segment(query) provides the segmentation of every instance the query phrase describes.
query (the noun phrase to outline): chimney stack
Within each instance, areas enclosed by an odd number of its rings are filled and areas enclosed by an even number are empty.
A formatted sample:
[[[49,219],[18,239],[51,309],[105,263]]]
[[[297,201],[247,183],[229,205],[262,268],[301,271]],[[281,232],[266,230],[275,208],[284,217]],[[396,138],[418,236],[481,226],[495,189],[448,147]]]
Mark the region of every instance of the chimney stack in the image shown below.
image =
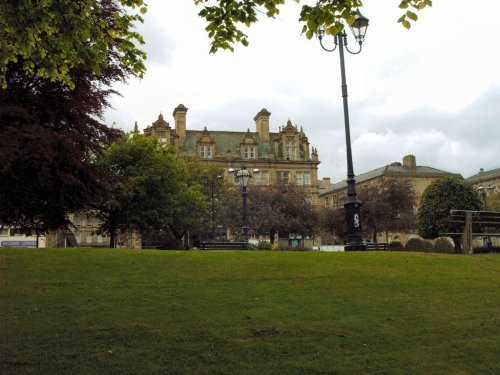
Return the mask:
[[[256,124],[256,131],[259,135],[262,141],[269,142],[270,138],[269,131],[269,118],[271,114],[267,109],[263,108],[254,118],[254,120]]]
[[[179,138],[183,140],[186,139],[186,116],[188,109],[182,104],[180,104],[174,109],[173,116],[175,120],[175,127],[176,133],[179,137]]]
[[[403,166],[407,168],[416,168],[416,157],[413,155],[405,155],[403,159]]]

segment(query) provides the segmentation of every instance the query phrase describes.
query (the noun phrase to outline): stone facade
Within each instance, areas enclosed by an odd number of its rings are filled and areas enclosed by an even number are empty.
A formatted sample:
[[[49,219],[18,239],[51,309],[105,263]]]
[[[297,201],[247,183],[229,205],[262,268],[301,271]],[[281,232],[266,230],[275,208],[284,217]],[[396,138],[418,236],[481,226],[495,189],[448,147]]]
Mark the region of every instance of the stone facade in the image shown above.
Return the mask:
[[[174,147],[179,155],[188,157],[197,156],[201,161],[220,167],[224,172],[224,176],[227,181],[232,182],[234,178],[234,170],[239,169],[243,163],[254,174],[250,183],[264,185],[279,183],[294,183],[305,187],[309,191],[312,204],[318,204],[319,187],[317,170],[320,163],[316,149],[310,146],[309,141],[302,128],[293,125],[290,120],[284,125],[279,127],[278,132],[270,132],[270,112],[265,108],[258,112],[253,119],[255,123],[255,131],[225,131],[209,130],[205,126],[204,130],[187,130],[187,114],[188,108],[181,104],[173,110],[174,128],[160,114],[157,120],[143,130],[145,135],[158,137],[161,143]]]
[[[70,214],[69,219],[73,225],[67,230],[60,230],[50,233],[48,237],[48,247],[81,247],[104,248],[109,248],[110,244],[110,238],[105,235],[98,234],[98,230],[100,224],[99,220],[91,210],[86,212]],[[116,248],[124,248],[137,249],[141,248],[141,238],[135,233],[117,233],[116,244]]]
[[[396,162],[359,175],[355,177],[357,188],[369,185],[381,185],[385,179],[391,179],[395,178],[406,182],[412,185],[415,198],[415,202],[414,207],[417,208],[424,191],[434,180],[447,176],[454,176],[461,178],[460,174],[452,173],[425,166],[417,166],[415,155],[408,155],[403,158],[402,162]],[[319,193],[319,197],[320,205],[324,207],[342,207],[347,193],[347,183],[343,181],[333,184],[329,184],[329,179],[323,179],[323,187]],[[416,233],[380,233],[379,243],[394,240],[398,240],[405,242],[412,237],[417,237]]]
[[[500,192],[500,168],[495,169],[487,171],[486,172],[482,167],[478,173],[466,179],[469,183],[479,191],[481,195],[484,195],[486,197]]]

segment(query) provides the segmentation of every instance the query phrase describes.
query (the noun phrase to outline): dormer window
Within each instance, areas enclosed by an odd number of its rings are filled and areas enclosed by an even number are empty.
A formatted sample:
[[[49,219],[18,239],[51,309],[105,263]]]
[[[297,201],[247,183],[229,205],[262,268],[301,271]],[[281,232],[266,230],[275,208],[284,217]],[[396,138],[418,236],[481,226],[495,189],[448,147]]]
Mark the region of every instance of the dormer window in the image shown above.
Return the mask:
[[[244,146],[243,149],[243,155],[244,159],[255,159],[255,146]]]
[[[214,146],[208,145],[199,145],[199,156],[200,158],[204,158],[211,159],[213,155],[213,152],[212,147]]]

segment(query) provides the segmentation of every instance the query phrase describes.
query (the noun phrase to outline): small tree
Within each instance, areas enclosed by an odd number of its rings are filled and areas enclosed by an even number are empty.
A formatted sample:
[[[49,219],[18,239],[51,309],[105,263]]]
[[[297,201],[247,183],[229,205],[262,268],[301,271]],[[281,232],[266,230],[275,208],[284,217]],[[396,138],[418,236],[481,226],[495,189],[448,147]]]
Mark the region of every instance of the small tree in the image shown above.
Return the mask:
[[[373,242],[377,242],[377,236],[380,231],[394,231],[414,229],[416,227],[414,210],[413,208],[415,199],[411,184],[406,181],[393,178],[385,179],[380,185],[361,186],[359,189],[359,195],[363,205],[362,217],[365,232],[370,233]]]
[[[287,237],[290,234],[296,234],[304,236],[314,235],[318,228],[316,210],[312,204],[308,199],[308,195],[304,188],[291,184],[286,185],[252,186],[248,188],[249,193],[248,198],[248,219],[251,231],[256,234],[264,236],[269,236],[272,242],[277,232],[281,236]],[[241,189],[232,189],[233,193],[233,197],[227,200],[227,205],[228,213],[227,217],[232,220],[227,224],[238,234],[242,224],[241,217]]]
[[[480,198],[476,190],[468,183],[462,179],[454,177],[445,177],[440,179],[436,180],[427,187],[424,192],[418,208],[417,220],[418,234],[422,237],[428,239],[434,239],[440,236],[441,233],[462,231],[462,228],[457,228],[454,224],[449,222],[448,218],[452,209],[459,210],[479,210],[482,206]],[[454,238],[455,250],[459,251],[461,247],[460,242],[458,238]]]
[[[344,239],[346,229],[345,222],[345,211],[343,207],[328,207],[320,210],[318,216],[320,229],[328,235],[334,235],[342,244]]]

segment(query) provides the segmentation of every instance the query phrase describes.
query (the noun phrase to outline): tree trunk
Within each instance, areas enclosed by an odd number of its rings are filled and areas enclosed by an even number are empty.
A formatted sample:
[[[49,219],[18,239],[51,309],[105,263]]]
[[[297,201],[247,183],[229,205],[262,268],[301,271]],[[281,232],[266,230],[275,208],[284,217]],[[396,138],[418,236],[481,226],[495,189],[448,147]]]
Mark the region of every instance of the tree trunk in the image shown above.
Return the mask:
[[[110,239],[110,243],[109,248],[115,248],[116,244],[116,227],[114,224],[110,224],[109,233]]]
[[[276,230],[272,229],[271,228],[269,232],[270,238],[271,245],[272,244],[274,244],[274,242]]]

